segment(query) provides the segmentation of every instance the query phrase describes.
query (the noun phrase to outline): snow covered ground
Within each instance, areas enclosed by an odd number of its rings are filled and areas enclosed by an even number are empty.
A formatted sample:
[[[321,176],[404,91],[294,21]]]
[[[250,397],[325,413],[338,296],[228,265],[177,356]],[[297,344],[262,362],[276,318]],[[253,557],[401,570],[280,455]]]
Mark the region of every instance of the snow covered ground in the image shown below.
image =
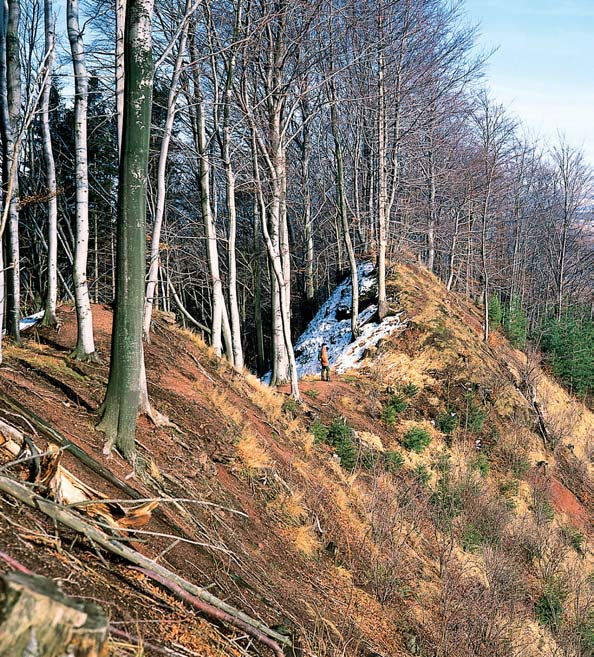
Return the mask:
[[[400,314],[388,317],[381,324],[371,321],[377,310],[377,304],[368,305],[359,315],[361,334],[356,341],[351,342],[351,323],[350,319],[351,297],[351,285],[350,277],[338,286],[316,315],[294,346],[299,377],[320,373],[320,366],[318,355],[322,343],[327,343],[331,370],[342,372],[360,366],[362,357],[368,348],[376,345],[378,341],[406,325],[400,318]],[[371,295],[376,296],[376,282],[373,263],[365,263],[358,266],[358,274],[361,300]]]

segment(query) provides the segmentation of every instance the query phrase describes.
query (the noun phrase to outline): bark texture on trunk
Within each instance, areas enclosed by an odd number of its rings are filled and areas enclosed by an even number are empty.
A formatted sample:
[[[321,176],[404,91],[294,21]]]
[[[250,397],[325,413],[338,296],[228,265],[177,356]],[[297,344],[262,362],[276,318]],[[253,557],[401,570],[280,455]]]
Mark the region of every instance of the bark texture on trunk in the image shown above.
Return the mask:
[[[186,49],[188,26],[187,20],[179,38],[179,45],[172,76],[169,92],[166,117],[158,164],[157,179],[157,200],[151,240],[150,262],[146,290],[146,298],[143,323],[143,334],[145,341],[149,342],[153,307],[157,289],[159,268],[160,240],[165,213],[166,191],[166,171],[170,145],[176,112],[176,106],[179,89],[179,82],[182,66],[182,62]]]
[[[211,343],[217,355],[222,355],[223,341],[222,337],[224,300],[223,289],[220,273],[216,227],[212,210],[210,185],[211,171],[206,133],[204,103],[202,95],[200,72],[196,65],[193,71],[195,114],[194,136],[199,163],[199,180],[202,214],[205,227],[208,264],[212,287]],[[194,36],[192,36],[190,47],[192,60],[198,62],[198,54]],[[233,358],[231,353],[228,358]]]
[[[126,12],[125,47],[125,95],[122,149],[119,173],[116,268],[116,294],[109,379],[106,396],[101,409],[102,420],[97,427],[106,433],[105,452],[109,452],[114,445],[129,461],[134,461],[136,420],[140,401],[143,360],[142,326],[145,288],[146,201],[153,77],[153,66],[151,42],[151,23],[153,0],[128,0]]]
[[[89,233],[89,219],[88,215],[89,199],[87,136],[88,88],[88,74],[85,62],[84,45],[79,23],[78,0],[67,0],[67,27],[72,56],[75,79],[75,101],[74,108],[76,213],[76,240],[73,271],[73,278],[78,331],[77,344],[72,354],[74,358],[81,360],[96,360],[93,332],[93,324],[87,280],[87,268]]]
[[[49,110],[51,86],[51,73],[55,56],[55,20],[52,0],[44,0],[44,15],[45,49],[47,58],[47,66],[50,73],[47,77],[43,91],[41,109],[41,121],[46,184],[48,199],[47,205],[48,213],[47,239],[48,261],[48,279],[43,320],[42,325],[53,327],[58,325],[56,313],[58,286],[57,255],[58,238],[57,231],[57,189],[55,164],[51,139],[49,116]]]
[[[342,227],[343,237],[348,256],[351,276],[351,331],[352,341],[360,335],[358,320],[359,316],[359,290],[357,270],[357,265],[353,243],[351,238],[347,207],[345,187],[344,164],[339,134],[336,92],[333,79],[330,84],[331,104],[331,124],[334,143],[334,153],[336,168],[336,177],[338,201],[338,206]]]
[[[16,342],[20,341],[19,323],[20,319],[20,264],[17,198],[18,194],[18,156],[15,145],[21,111],[21,73],[19,49],[19,32],[20,10],[19,0],[10,0],[2,7],[2,22],[0,26],[2,42],[0,46],[0,78],[1,127],[3,150],[3,188],[4,204],[9,204],[4,243],[6,272],[5,277],[5,292],[6,332]],[[7,7],[8,13],[4,14]]]
[[[235,197],[236,180],[231,157],[231,103],[236,60],[235,46],[231,46],[230,53],[227,60],[227,73],[225,85],[223,104],[223,120],[222,161],[225,173],[226,197],[229,225],[228,256],[229,279],[228,286],[230,325],[234,366],[239,369],[243,368],[244,360],[241,336],[241,325],[237,289],[237,270],[236,247],[237,215]],[[242,4],[239,0],[236,9],[234,32],[234,42],[239,36],[239,28],[242,18]]]

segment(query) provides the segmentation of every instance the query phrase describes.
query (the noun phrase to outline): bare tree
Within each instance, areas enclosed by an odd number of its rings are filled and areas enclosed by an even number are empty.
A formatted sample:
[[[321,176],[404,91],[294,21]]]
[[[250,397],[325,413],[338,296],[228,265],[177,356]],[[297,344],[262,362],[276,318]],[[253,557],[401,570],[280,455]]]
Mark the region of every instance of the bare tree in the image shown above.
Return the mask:
[[[87,281],[87,268],[89,233],[89,221],[88,217],[89,205],[88,163],[87,140],[88,82],[88,74],[85,62],[83,35],[80,28],[78,0],[67,0],[67,26],[74,70],[75,94],[75,168],[76,190],[76,242],[74,258],[73,277],[78,329],[77,345],[72,353],[73,357],[80,360],[97,360],[94,343],[92,314]]]

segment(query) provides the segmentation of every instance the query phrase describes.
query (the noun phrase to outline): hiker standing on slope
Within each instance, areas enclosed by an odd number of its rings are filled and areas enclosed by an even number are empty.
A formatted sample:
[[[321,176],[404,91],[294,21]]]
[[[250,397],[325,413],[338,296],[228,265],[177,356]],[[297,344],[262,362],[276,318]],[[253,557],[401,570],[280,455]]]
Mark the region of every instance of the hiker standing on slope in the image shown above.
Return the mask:
[[[327,347],[326,343],[323,343],[320,350],[319,355],[319,360],[321,364],[321,380],[323,381],[325,380],[329,382],[330,380],[330,373],[328,353]]]

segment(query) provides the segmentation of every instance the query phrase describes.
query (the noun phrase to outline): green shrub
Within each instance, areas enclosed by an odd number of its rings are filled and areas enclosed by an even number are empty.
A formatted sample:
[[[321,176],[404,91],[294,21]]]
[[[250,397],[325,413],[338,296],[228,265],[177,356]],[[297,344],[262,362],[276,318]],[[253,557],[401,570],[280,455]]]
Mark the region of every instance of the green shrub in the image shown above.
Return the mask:
[[[561,533],[563,537],[572,548],[579,554],[583,554],[583,547],[584,537],[582,533],[575,528],[570,526],[566,526],[561,528]]]
[[[527,458],[523,456],[519,456],[514,458],[511,464],[511,471],[516,477],[520,478],[528,472],[530,468],[530,464]]]
[[[316,400],[319,395],[319,391],[315,388],[311,388],[311,389],[305,391],[305,394],[312,399]]]
[[[525,346],[527,334],[527,320],[525,312],[519,300],[514,298],[510,303],[504,314],[503,321],[503,325],[508,338],[515,348],[522,348]]]
[[[293,418],[295,418],[297,414],[298,410],[298,402],[292,398],[288,396],[284,401],[282,405],[282,411],[287,415]]]
[[[430,443],[431,439],[429,433],[423,428],[417,425],[410,428],[404,435],[403,445],[408,450],[410,450],[420,454]]]
[[[411,399],[417,395],[419,388],[411,382],[408,382],[401,387],[401,391],[402,395],[406,398]]]
[[[461,540],[463,550],[467,552],[473,553],[484,543],[483,537],[479,529],[473,523],[469,523],[464,529]]]
[[[384,405],[381,416],[383,421],[390,426],[393,426],[396,422],[399,414],[408,408],[408,404],[403,396],[396,393],[395,395],[391,395]]]
[[[488,476],[490,469],[490,464],[487,457],[484,453],[479,453],[471,460],[470,465],[472,469],[478,471],[481,475],[481,476],[486,478]]]
[[[447,410],[437,415],[436,420],[435,418],[436,427],[439,431],[449,436],[457,427],[459,423],[459,419],[455,412],[451,409],[447,409]]]
[[[503,317],[503,311],[499,297],[496,295],[492,295],[489,300],[489,309],[488,307],[489,322],[492,328],[498,328],[501,324]]]
[[[499,485],[499,492],[505,497],[514,496],[518,494],[519,487],[519,483],[516,479],[503,480]]]
[[[579,395],[585,396],[594,392],[594,322],[591,317],[588,305],[574,308],[559,319],[553,316],[544,321],[540,328],[542,334],[541,347],[548,357],[554,372],[570,389]]]
[[[472,396],[467,396],[467,405],[465,421],[465,425],[468,430],[475,433],[481,432],[487,415],[485,410],[480,406],[476,402]]]
[[[426,465],[418,463],[413,470],[413,474],[416,481],[423,486],[427,485],[431,477],[429,470]]]
[[[379,462],[379,456],[377,452],[371,449],[364,449],[361,455],[361,463],[362,467],[368,470],[373,470]]]
[[[357,459],[357,450],[353,438],[353,429],[342,419],[335,419],[329,427],[327,441],[335,450],[340,459],[341,466],[347,470],[352,471],[356,465]]]
[[[402,455],[398,452],[393,450],[389,450],[383,453],[382,458],[383,464],[386,471],[393,473],[401,469],[404,463],[404,459]]]
[[[313,423],[310,428],[310,433],[312,433],[314,437],[314,443],[316,444],[323,443],[327,442],[328,438],[329,430],[327,426],[322,423],[318,418]]]
[[[556,581],[547,586],[535,605],[535,612],[537,620],[540,624],[554,631],[559,628],[563,614],[563,604],[567,595],[563,589]]]

